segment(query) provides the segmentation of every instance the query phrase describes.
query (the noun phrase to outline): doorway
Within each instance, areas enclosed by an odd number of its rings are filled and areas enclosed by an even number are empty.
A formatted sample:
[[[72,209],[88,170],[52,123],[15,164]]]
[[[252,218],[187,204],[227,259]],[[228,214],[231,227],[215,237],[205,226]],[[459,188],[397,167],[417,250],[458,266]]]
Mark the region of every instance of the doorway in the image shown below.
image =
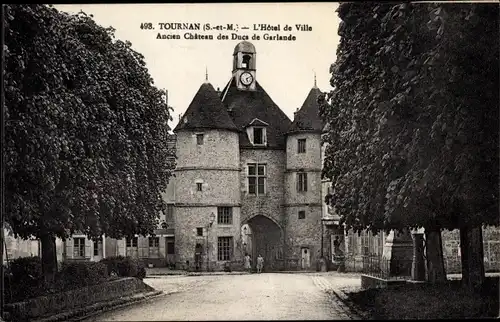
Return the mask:
[[[310,252],[309,248],[301,248],[301,267],[303,270],[307,270],[310,269]]]
[[[202,245],[198,243],[195,247],[195,257],[194,255],[195,263],[195,267],[196,271],[200,271],[202,267],[202,265],[203,245]]]
[[[268,217],[261,215],[257,215],[250,219],[247,223],[242,226],[243,233],[244,247],[245,251],[248,252],[252,259],[252,265],[255,266],[258,255],[261,255],[264,259],[264,270],[268,272],[280,270],[284,268],[284,261],[280,252],[283,247],[283,240],[282,231],[279,225]],[[247,231],[245,232],[245,227],[247,227]]]
[[[97,240],[93,241],[93,260],[96,261],[100,261],[103,257],[103,246],[102,237]]]
[[[175,250],[175,238],[173,237],[167,237],[165,238],[166,248],[166,265],[171,269],[175,269],[176,265]]]

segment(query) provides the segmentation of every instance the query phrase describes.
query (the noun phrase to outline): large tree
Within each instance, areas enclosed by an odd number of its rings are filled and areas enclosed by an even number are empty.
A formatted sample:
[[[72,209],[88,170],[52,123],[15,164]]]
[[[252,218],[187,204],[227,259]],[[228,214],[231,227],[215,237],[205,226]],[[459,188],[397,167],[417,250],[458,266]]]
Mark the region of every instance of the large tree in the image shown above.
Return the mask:
[[[170,110],[166,101],[166,92],[155,87],[141,54],[133,50],[130,43],[114,39],[113,29],[100,27],[85,13],[70,15],[44,5],[6,5],[4,19],[5,27],[4,64],[5,112],[5,187],[6,220],[16,235],[25,238],[36,236],[41,240],[45,276],[51,280],[55,271],[55,237],[66,238],[76,231],[82,232],[92,239],[104,234],[116,238],[138,234],[151,234],[156,227],[158,214],[165,208],[160,193],[165,190],[174,165],[171,157],[174,153],[168,146]]]
[[[327,144],[323,176],[332,180],[333,194],[326,200],[335,206],[348,228],[359,230],[368,228],[374,231],[424,227],[426,232],[427,256],[431,280],[437,281],[445,279],[440,233],[441,229],[462,229],[462,252],[468,260],[463,266],[465,280],[469,285],[475,282],[466,277],[471,267],[483,267],[481,224],[498,224],[498,6],[480,4],[404,4],[342,3],[337,10],[342,21],[339,28],[340,42],[337,52],[337,59],[330,69],[333,90],[322,98],[321,115],[330,125],[325,140]],[[480,282],[485,268],[474,280]]]

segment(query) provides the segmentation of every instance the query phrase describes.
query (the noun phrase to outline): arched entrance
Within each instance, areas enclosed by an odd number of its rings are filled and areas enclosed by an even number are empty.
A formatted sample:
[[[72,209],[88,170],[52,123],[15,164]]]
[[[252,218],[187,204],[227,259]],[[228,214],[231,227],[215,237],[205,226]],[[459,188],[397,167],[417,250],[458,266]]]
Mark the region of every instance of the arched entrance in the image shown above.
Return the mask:
[[[283,251],[283,235],[281,227],[277,223],[265,216],[261,215],[257,215],[248,220],[242,227],[242,238],[244,251],[250,254],[252,258],[252,266],[255,268],[257,256],[260,254],[264,259],[264,271],[272,271],[281,270],[284,268]]]

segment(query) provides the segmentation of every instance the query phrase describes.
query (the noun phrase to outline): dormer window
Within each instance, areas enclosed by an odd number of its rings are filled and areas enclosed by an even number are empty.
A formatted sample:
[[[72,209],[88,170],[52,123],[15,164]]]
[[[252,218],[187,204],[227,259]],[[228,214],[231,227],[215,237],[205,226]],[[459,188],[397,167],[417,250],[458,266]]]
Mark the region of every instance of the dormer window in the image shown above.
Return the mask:
[[[253,130],[254,138],[254,142],[252,142],[256,145],[261,145],[265,144],[265,138],[264,134],[265,132],[265,128],[259,127],[254,127]]]
[[[267,144],[267,134],[266,132],[268,124],[258,119],[254,119],[249,125],[247,128],[247,132],[250,143],[256,146],[266,146]]]

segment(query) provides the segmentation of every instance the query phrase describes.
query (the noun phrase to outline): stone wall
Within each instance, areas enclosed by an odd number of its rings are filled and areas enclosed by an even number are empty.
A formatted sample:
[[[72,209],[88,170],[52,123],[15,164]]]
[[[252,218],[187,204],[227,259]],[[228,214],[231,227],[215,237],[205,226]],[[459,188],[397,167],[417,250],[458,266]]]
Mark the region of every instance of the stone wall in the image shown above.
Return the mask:
[[[300,133],[287,136],[287,161],[286,168],[290,170],[303,168],[304,169],[322,169],[321,148],[321,141],[320,134],[312,133]],[[306,139],[306,146],[305,153],[298,153],[298,139]]]
[[[248,149],[242,149],[240,159],[241,161],[240,166],[242,170],[240,176],[240,180],[242,207],[241,213],[242,215],[242,224],[256,215],[262,215],[272,218],[276,223],[281,223],[283,214],[282,208],[284,192],[283,189],[285,165],[285,151],[279,150],[272,150],[258,149],[254,150]],[[248,181],[247,176],[248,172],[248,163],[261,163],[266,164],[267,179],[266,180],[266,195],[252,195],[248,193]]]
[[[500,228],[496,227],[487,227],[483,229],[483,241],[484,259],[485,271],[500,271]],[[460,241],[460,235],[458,229],[450,231],[445,229],[442,233],[443,247],[445,266],[448,273],[461,273]]]
[[[232,225],[218,225],[217,218],[211,227],[208,226],[209,222],[209,217],[212,212],[217,216],[217,207],[213,206],[205,207],[179,207],[175,213],[176,230],[183,233],[176,233],[175,246],[178,264],[179,268],[189,260],[191,267],[194,265],[196,244],[200,244],[203,248],[203,252],[206,256],[207,243],[208,241],[208,248],[209,258],[203,257],[203,269],[206,269],[206,265],[207,259],[210,263],[210,267],[214,269],[222,264],[217,262],[217,243],[218,237],[233,237],[233,250],[234,260],[241,260],[241,243],[238,242],[241,240],[240,231],[240,207],[233,207],[233,221]],[[203,236],[197,236],[197,228],[203,228]]]
[[[287,218],[286,235],[286,248],[285,255],[289,261],[288,265],[291,269],[296,268],[296,269],[315,270],[317,261],[319,260],[321,249],[321,205],[315,206],[290,206],[285,209]],[[303,254],[309,257],[309,267],[302,266],[302,249],[306,249],[309,255]],[[298,214],[299,210],[305,210],[305,218],[300,220]],[[294,268],[292,262],[298,261],[298,266]]]
[[[209,130],[202,132],[198,132],[204,134],[204,141],[202,145],[197,145],[196,132],[190,132],[182,131],[177,134],[176,150],[177,158],[177,169],[193,167],[195,168],[212,167],[230,167],[237,168],[239,165],[239,137],[237,133],[233,132],[213,130]]]
[[[285,179],[285,195],[286,243],[285,255],[287,260],[288,269],[297,269],[314,270],[321,255],[321,246],[323,199],[323,187],[321,179],[321,147],[320,134],[312,133],[300,133],[287,136],[287,155]],[[307,172],[307,191],[298,191],[297,187],[298,177],[298,172]],[[298,153],[298,139],[306,139],[305,153]],[[299,218],[299,212],[304,211],[305,218]]]
[[[176,148],[178,158],[177,163],[175,183],[175,205],[174,218],[176,234],[175,239],[175,247],[177,268],[195,268],[195,253],[199,253],[198,255],[202,265],[201,269],[206,270],[208,265],[213,270],[224,264],[218,261],[218,237],[233,237],[233,260],[240,260],[241,256],[240,243],[240,163],[238,134],[233,132],[208,130],[200,133],[204,134],[203,144],[197,145],[196,132],[178,132]],[[218,207],[232,207],[232,224],[219,225],[217,219]],[[209,227],[212,212],[215,216],[215,222]],[[197,228],[202,229],[203,233],[199,237]],[[197,190],[198,183],[201,183],[202,191]],[[189,267],[185,266],[189,260]]]
[[[10,314],[10,320],[15,321],[29,321],[34,319],[52,315],[75,309],[83,308],[96,303],[107,301],[141,292],[154,290],[150,286],[135,278],[124,278],[119,280],[111,281],[106,283],[40,297],[27,300],[27,301],[9,304],[5,305],[4,310]]]

